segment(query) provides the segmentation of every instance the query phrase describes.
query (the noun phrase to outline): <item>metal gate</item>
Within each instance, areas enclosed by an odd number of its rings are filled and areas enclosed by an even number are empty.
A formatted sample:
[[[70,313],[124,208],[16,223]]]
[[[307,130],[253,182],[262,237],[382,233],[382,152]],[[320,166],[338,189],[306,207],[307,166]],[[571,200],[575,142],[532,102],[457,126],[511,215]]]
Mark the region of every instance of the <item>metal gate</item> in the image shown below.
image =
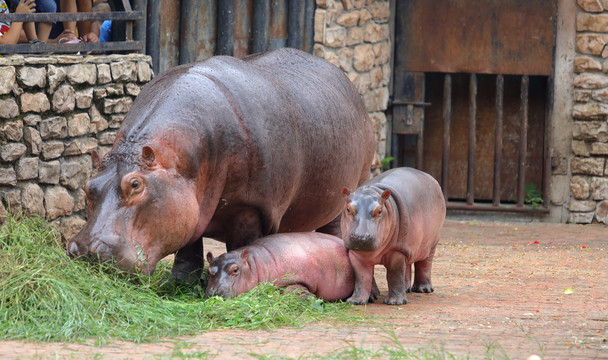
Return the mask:
[[[450,210],[547,211],[548,189],[550,172],[549,135],[555,33],[556,1],[528,0],[397,0],[395,22],[395,57],[392,104],[392,152],[398,166],[414,166],[433,175],[441,184]]]

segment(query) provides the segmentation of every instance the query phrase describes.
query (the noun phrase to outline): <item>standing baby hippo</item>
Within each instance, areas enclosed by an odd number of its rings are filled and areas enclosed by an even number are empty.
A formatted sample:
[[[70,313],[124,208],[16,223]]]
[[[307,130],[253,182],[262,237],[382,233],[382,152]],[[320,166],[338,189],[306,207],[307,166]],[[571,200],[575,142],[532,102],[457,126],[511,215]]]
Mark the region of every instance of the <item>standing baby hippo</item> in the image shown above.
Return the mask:
[[[320,298],[329,301],[344,300],[352,294],[354,286],[354,276],[347,252],[340,238],[318,232],[307,232],[303,233],[281,233],[261,238],[249,245],[221,255],[216,258],[209,252],[206,257],[209,262],[209,275],[206,296],[216,295],[231,298],[248,291],[255,287],[258,283],[276,280],[276,286],[306,290]]]
[[[439,238],[439,233],[445,217],[446,209],[444,198],[440,186],[434,178],[423,172],[410,168],[397,168],[385,172],[369,181],[351,193],[347,188],[342,188],[342,194],[348,199],[341,218],[342,237],[355,273],[355,285],[354,294],[346,301],[358,305],[367,303],[373,279],[374,265],[381,264],[386,267],[389,293],[383,303],[394,305],[407,303],[406,292],[432,292],[431,273],[432,261]],[[411,287],[411,264],[415,265],[415,278]]]

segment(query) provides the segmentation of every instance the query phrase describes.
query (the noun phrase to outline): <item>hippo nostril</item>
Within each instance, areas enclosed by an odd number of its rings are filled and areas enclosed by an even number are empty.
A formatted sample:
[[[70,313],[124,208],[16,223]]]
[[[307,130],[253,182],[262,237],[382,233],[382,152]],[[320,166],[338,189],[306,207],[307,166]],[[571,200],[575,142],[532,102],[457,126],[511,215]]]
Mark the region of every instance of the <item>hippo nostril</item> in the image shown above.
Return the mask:
[[[68,255],[75,256],[79,256],[79,252],[77,244],[73,241],[69,243],[68,250]]]
[[[91,247],[90,250],[91,253],[95,253],[97,250],[100,244],[100,241],[95,242]]]

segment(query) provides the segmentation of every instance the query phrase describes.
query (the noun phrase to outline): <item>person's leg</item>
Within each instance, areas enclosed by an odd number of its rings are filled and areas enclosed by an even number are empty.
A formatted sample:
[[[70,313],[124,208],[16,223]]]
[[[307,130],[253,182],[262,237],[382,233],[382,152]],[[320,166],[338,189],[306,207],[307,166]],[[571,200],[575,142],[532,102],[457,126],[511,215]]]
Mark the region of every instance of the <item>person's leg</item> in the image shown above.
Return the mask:
[[[77,12],[92,12],[92,0],[76,0],[77,6]],[[78,29],[78,36],[82,37],[83,36],[91,32],[91,21],[81,21],[77,23]]]
[[[76,0],[60,0],[60,8],[61,12],[75,13],[78,11],[77,6]],[[63,24],[64,30],[70,30],[76,33],[76,22],[74,21],[64,21]]]
[[[55,0],[36,0],[36,9],[38,13],[56,13],[58,9],[57,5]],[[45,22],[43,23],[38,23],[37,30],[38,39],[42,41],[47,42],[52,28],[54,24]]]

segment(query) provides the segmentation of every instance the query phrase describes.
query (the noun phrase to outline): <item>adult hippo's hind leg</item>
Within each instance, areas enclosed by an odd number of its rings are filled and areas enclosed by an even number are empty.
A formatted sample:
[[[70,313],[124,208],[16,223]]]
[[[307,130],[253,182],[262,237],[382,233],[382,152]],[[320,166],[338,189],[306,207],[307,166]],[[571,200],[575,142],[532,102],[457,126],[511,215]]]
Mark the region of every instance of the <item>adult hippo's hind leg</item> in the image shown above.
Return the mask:
[[[175,255],[174,262],[171,274],[172,277],[177,280],[195,284],[200,281],[203,267],[204,266],[202,237],[191,244],[177,251]]]
[[[323,233],[335,236],[339,238],[341,238],[341,230],[340,226],[341,218],[341,214],[339,214],[336,218],[327,224],[315,230],[317,232]]]

